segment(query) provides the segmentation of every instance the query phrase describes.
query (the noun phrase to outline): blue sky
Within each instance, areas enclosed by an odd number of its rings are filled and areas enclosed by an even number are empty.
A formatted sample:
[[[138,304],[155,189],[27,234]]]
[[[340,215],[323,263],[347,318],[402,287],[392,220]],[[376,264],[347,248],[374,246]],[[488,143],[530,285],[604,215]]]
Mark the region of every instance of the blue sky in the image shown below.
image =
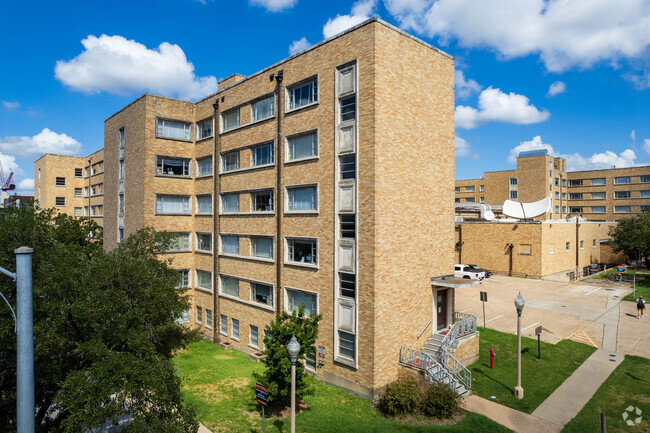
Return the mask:
[[[13,168],[20,191],[33,192],[33,162],[44,152],[85,155],[103,147],[103,120],[145,91],[182,98],[196,99],[216,91],[216,81],[233,73],[251,74],[371,16],[378,16],[453,55],[456,59],[456,179],[480,177],[484,171],[515,168],[513,156],[520,150],[547,148],[551,154],[566,156],[570,170],[650,164],[650,0],[410,0],[311,1],[303,0],[223,0],[95,1],[3,2],[0,24],[4,60],[0,72],[0,159],[4,169]]]

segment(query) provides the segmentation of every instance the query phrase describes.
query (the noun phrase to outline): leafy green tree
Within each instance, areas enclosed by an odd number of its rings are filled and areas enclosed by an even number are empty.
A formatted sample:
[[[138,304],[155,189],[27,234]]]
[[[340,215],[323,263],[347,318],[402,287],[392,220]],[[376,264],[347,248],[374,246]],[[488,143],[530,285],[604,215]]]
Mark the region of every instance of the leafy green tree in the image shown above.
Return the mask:
[[[637,216],[620,219],[615,227],[610,228],[609,234],[612,238],[609,243],[616,254],[622,252],[631,257],[635,256],[646,261],[646,267],[648,262],[648,256],[650,256],[650,213],[645,212]]]
[[[166,249],[171,241],[169,234],[143,229],[131,236],[110,253],[102,249],[101,234],[96,224],[88,219],[76,219],[50,210],[0,209],[0,267],[15,269],[14,248],[24,245],[34,248],[33,261],[34,334],[35,346],[36,418],[37,432],[82,432],[109,422],[116,423],[129,418],[134,419],[123,432],[196,432],[198,426],[192,409],[182,402],[179,383],[171,360],[174,350],[195,339],[197,335],[175,322],[189,306],[188,297],[177,289],[179,274],[155,256]],[[6,306],[0,306],[0,431],[15,431],[16,379],[16,337],[13,331],[13,319]],[[0,278],[0,290],[15,308],[16,286],[9,278]]]
[[[318,324],[323,316],[319,315],[305,315],[304,306],[300,306],[299,311],[291,313],[282,312],[264,329],[270,334],[270,338],[265,335],[264,340],[265,349],[262,353],[266,356],[264,362],[266,369],[261,373],[254,373],[253,376],[256,381],[267,386],[269,403],[286,406],[290,403],[291,369],[291,364],[287,350],[287,346],[294,334],[300,345],[300,350],[296,364],[296,395],[298,399],[314,393],[313,388],[304,379],[304,365],[298,360],[304,360],[306,353],[316,353],[315,344],[318,333]]]

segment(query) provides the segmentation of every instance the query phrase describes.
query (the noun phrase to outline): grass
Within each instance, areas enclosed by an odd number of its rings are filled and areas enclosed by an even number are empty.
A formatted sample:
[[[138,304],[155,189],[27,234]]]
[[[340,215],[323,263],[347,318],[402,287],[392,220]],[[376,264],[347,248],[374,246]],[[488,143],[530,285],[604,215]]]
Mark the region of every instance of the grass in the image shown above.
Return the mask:
[[[477,395],[526,413],[531,413],[583,363],[597,348],[569,340],[564,340],[555,345],[541,341],[541,359],[537,359],[537,339],[522,337],[522,386],[524,390],[524,398],[520,400],[514,396],[514,388],[516,384],[516,354],[517,340],[516,335],[500,332],[489,328],[480,334],[480,359],[468,367],[472,372],[472,392]],[[490,348],[495,350],[494,370],[490,369]]]
[[[565,433],[600,432],[600,420],[599,411],[602,410],[606,418],[606,429],[608,433],[623,433],[646,432],[650,431],[650,359],[627,355],[623,361],[601,386],[596,393],[574,419],[569,422],[561,432]],[[624,421],[622,415],[629,405],[641,409],[643,418],[640,424],[633,426],[627,425]]]
[[[261,406],[255,402],[251,375],[253,371],[261,371],[264,365],[250,361],[247,355],[234,350],[225,351],[215,344],[207,341],[191,344],[188,349],[180,354],[180,367],[184,399],[194,406],[199,420],[214,432],[262,432]],[[468,412],[460,423],[449,425],[408,425],[386,419],[374,411],[370,400],[313,379],[307,378],[314,381],[315,395],[304,398],[309,408],[296,416],[296,432],[435,432],[455,433],[487,431],[492,432],[508,432],[509,430],[481,415]],[[266,417],[266,432],[289,432],[290,422],[288,418]]]
[[[647,300],[650,296],[650,273],[645,270],[637,270],[636,276],[637,280],[636,285],[636,298],[634,291],[630,293],[623,298],[624,301],[630,301],[635,302],[638,296],[641,295]],[[615,267],[595,277],[596,279],[605,280],[609,274],[616,272]],[[629,269],[623,274],[630,277],[634,276],[634,269]],[[625,283],[620,286],[627,286],[627,284]],[[629,287],[632,287],[631,282]]]

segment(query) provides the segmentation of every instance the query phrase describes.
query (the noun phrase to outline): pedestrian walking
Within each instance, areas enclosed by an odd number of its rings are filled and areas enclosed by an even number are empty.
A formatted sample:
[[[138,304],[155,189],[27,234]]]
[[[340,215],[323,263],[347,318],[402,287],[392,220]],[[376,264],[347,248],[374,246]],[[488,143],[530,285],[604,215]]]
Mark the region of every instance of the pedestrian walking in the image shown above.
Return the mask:
[[[645,301],[643,298],[644,297],[640,295],[637,300],[637,310],[638,314],[637,318],[639,319],[644,317]]]

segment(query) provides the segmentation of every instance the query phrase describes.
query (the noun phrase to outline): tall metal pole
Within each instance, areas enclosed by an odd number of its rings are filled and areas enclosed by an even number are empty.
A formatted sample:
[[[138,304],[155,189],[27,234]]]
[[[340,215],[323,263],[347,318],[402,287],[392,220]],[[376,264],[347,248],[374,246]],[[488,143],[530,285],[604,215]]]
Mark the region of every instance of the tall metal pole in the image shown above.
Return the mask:
[[[16,255],[17,309],[17,428],[18,433],[33,433],[35,428],[35,400],[33,326],[32,265],[33,248],[23,246],[13,251]]]
[[[521,385],[521,316],[522,312],[525,302],[520,292],[515,300],[515,304],[517,311],[517,360],[516,385],[514,391],[515,397],[522,400],[524,393],[523,389]]]
[[[290,432],[295,433],[295,379],[295,362],[292,362],[291,367],[291,425]]]

